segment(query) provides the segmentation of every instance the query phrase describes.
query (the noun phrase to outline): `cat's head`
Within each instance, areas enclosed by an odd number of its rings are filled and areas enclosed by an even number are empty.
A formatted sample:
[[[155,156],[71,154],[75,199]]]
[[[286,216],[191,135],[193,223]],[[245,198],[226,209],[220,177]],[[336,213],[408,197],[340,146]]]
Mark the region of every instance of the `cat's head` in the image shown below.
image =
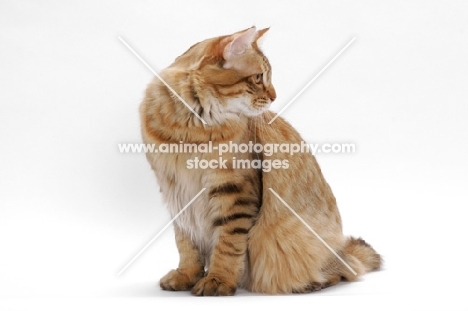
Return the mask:
[[[276,97],[276,93],[271,80],[272,74],[270,64],[259,48],[257,41],[269,28],[257,31],[255,27],[250,28],[230,35],[209,39],[193,45],[188,51],[178,57],[170,67],[182,69],[188,71],[190,75],[191,87],[205,112],[217,113],[226,115],[239,115],[256,116],[267,110]]]

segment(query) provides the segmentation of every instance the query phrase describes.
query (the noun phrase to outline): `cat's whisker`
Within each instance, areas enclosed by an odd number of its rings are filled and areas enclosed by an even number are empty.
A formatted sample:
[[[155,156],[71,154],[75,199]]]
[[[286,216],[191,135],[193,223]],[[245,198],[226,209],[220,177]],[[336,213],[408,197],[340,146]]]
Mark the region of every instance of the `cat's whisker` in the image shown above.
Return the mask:
[[[267,124],[265,119],[262,115],[262,119],[261,117],[260,122],[262,129],[262,133],[267,135],[266,136],[267,140],[272,141],[273,141],[272,137],[270,133],[267,129],[267,126],[269,126],[269,124]]]

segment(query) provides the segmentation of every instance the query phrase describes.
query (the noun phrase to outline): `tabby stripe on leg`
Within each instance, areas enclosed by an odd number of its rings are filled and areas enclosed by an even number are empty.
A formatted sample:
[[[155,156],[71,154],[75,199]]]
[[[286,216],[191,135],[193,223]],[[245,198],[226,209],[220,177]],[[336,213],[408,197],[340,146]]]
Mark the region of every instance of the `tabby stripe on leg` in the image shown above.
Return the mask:
[[[234,203],[234,205],[251,205],[258,206],[258,200],[255,198],[250,198],[246,197],[248,198],[238,198]]]
[[[221,243],[226,246],[232,249],[237,253],[244,253],[236,247],[233,243],[225,240],[226,239],[221,239]]]
[[[232,235],[237,234],[247,234],[249,233],[249,229],[241,228],[236,227],[236,228],[233,229],[228,232],[228,234]]]
[[[220,217],[216,219],[213,223],[213,227],[214,225],[215,227],[224,225],[231,221],[244,218],[249,219],[254,217],[255,216],[250,214],[244,213],[235,213],[225,217]]]
[[[240,193],[242,190],[242,186],[238,184],[232,183],[227,183],[220,185],[211,189],[209,193],[210,198],[211,197],[224,194]]]
[[[245,255],[245,251],[244,253],[237,253],[221,250],[219,250],[219,253],[223,255],[226,255],[232,257],[240,257]]]

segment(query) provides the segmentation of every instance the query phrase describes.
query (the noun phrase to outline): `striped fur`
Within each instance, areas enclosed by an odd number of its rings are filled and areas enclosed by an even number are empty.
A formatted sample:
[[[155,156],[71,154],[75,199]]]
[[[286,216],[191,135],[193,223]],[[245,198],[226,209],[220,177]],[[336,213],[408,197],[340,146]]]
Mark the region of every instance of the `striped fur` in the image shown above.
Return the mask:
[[[193,159],[218,160],[218,153],[187,153],[148,153],[147,158],[154,172],[173,218],[203,188],[207,189],[174,222],[176,241],[180,256],[178,268],[169,272],[159,283],[164,290],[191,290],[194,295],[233,295],[239,286],[258,292],[271,294],[315,291],[336,284],[343,277],[353,281],[355,277],[311,233],[267,188],[273,188],[338,253],[360,274],[380,267],[380,256],[363,240],[344,237],[341,230],[341,220],[334,197],[312,154],[275,154],[268,159],[289,160],[290,169],[275,169],[267,173],[257,169],[234,169],[232,160],[262,160],[268,157],[263,154],[227,152],[222,159],[228,159],[225,169],[189,169],[186,161]],[[156,78],[147,87],[145,98],[140,108],[143,140],[147,143],[206,143],[211,140],[215,147],[222,143],[294,143],[302,140],[299,134],[280,116],[272,126],[266,124],[275,114],[267,110],[276,95],[271,79],[270,63],[257,46],[257,41],[268,29],[258,30],[253,27],[234,34],[206,40],[193,46],[159,74],[206,122],[206,126]]]

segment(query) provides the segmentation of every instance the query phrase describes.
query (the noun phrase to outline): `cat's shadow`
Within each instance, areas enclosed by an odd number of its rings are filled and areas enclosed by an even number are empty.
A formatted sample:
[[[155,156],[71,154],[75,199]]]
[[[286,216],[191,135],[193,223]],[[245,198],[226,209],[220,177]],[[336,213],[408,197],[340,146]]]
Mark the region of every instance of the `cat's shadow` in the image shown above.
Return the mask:
[[[157,283],[152,283],[142,282],[140,283],[127,284],[113,290],[110,295],[115,297],[140,298],[158,297],[163,298],[186,298],[194,297],[187,291],[166,291],[161,289]],[[340,283],[331,287],[313,293],[276,295],[273,296],[294,296],[298,295],[331,296],[339,296],[344,294],[343,289],[348,286],[351,282],[340,282]],[[253,293],[243,289],[238,289],[234,297],[260,297],[264,296],[271,297],[272,295]]]

